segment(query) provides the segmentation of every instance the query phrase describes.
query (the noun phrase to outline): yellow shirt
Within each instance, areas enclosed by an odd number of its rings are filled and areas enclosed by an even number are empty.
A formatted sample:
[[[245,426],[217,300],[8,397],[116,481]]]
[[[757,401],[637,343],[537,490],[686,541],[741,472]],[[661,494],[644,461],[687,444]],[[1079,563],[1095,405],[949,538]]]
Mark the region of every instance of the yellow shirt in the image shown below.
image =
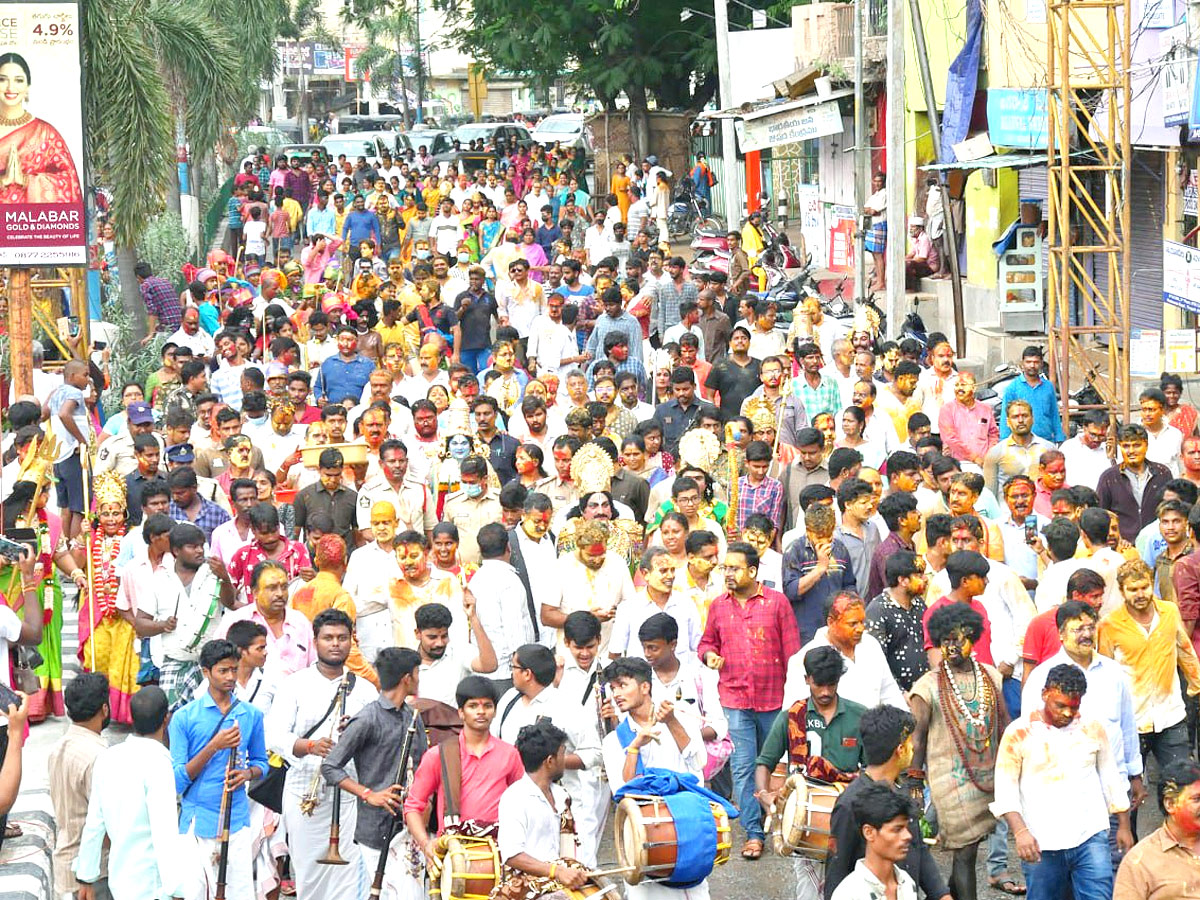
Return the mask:
[[[290,603],[293,608],[301,612],[311,621],[321,612],[331,608],[338,609],[346,613],[352,622],[356,621],[356,609],[354,601],[350,594],[343,589],[340,580],[332,573],[318,572],[314,579],[300,587],[293,596]],[[347,667],[358,676],[368,679],[377,689],[379,686],[378,677],[373,668],[362,655],[356,638],[346,662]]]
[[[298,228],[300,222],[304,215],[303,209],[297,201],[289,197],[285,197],[282,206],[283,210],[288,214],[290,228],[294,231]]]

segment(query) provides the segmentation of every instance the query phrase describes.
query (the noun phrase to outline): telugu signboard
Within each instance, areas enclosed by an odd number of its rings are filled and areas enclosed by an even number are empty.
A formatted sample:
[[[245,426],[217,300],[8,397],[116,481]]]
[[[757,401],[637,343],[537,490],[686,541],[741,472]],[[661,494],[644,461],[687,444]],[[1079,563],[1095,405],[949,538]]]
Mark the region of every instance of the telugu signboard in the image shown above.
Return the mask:
[[[1044,149],[1048,142],[1048,92],[1044,89],[1022,89],[995,88],[987,90],[987,117],[989,137],[993,145],[1013,149]]]
[[[736,124],[740,151],[746,153],[795,142],[813,139],[843,132],[843,124],[838,101],[829,101],[814,105],[792,109],[758,118],[739,120]]]
[[[0,265],[31,266],[86,264],[85,213],[83,195],[83,125],[79,31],[79,8],[76,2],[4,2],[0,16],[0,123],[0,172]]]

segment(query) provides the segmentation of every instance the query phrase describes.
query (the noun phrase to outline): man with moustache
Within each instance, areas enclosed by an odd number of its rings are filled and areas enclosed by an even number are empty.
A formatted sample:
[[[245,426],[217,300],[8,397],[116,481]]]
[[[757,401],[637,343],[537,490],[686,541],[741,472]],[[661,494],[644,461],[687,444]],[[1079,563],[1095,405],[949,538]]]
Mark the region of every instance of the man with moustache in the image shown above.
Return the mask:
[[[414,530],[430,536],[437,519],[434,502],[424,481],[418,478],[411,468],[409,453],[404,442],[396,439],[386,439],[379,447],[379,473],[367,479],[357,497],[357,525],[364,537],[369,537],[367,531],[374,531],[372,519],[376,505],[383,502],[391,504],[399,529],[403,531]]]
[[[302,803],[313,782],[313,775],[341,737],[340,721],[353,717],[375,699],[376,693],[371,683],[346,671],[346,663],[353,644],[353,623],[344,612],[330,608],[318,614],[312,625],[317,662],[286,677],[280,684],[265,722],[268,748],[290,763],[285,782],[282,813],[293,858],[292,868],[299,896],[334,896],[355,891],[358,880],[358,851],[354,842],[344,841],[339,847],[350,866],[331,866],[317,864],[328,844],[335,787],[318,780],[317,805],[306,815]],[[353,834],[357,823],[357,806],[344,796],[341,805],[341,826],[345,834]],[[285,577],[276,566],[274,577]]]
[[[361,547],[350,558],[342,584],[345,591],[354,598],[357,615],[355,623],[356,634],[363,656],[372,661],[383,647],[392,646],[394,637],[390,609],[392,585],[403,577],[397,554],[397,534],[400,526],[394,505],[385,499],[374,503],[370,510],[369,527],[373,539]]]
[[[548,646],[554,646],[554,630],[542,624],[541,611],[543,605],[556,606],[561,595],[561,587],[555,577],[557,554],[555,536],[549,530],[554,513],[552,501],[544,494],[533,491],[525,499],[521,521],[509,530],[510,563],[517,573],[525,590],[529,615],[540,642]]]

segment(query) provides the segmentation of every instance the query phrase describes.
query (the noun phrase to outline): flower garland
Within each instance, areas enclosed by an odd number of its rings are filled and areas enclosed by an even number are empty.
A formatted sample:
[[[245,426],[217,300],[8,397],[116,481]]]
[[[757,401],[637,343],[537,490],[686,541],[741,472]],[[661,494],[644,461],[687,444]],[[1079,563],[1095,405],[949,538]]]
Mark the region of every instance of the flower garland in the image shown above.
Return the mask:
[[[92,598],[100,614],[100,621],[117,615],[115,601],[121,580],[115,568],[115,561],[119,553],[124,531],[112,535],[92,535],[89,549],[91,556],[93,576],[91,586]]]

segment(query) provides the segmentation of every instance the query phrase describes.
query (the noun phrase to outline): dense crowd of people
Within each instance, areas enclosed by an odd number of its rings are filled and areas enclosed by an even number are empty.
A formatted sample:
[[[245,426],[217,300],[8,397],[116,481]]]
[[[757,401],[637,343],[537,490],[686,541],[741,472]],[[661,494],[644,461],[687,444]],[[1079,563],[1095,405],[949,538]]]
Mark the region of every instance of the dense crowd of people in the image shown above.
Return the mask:
[[[752,290],[755,223],[737,233],[730,276],[699,278],[649,238],[642,180],[670,177],[653,159],[624,167],[601,211],[574,170],[523,152],[493,170],[428,176],[423,160],[245,169],[230,209],[230,253],[215,251],[182,295],[143,264],[137,273],[164,364],[143,384],[116,385],[123,409],[101,422],[95,370],[73,361],[9,405],[2,488],[8,564],[0,571],[0,682],[18,687],[1,741],[0,812],[14,804],[27,723],[66,714],[72,724],[46,760],[57,825],[54,889],[80,897],[364,898],[374,873],[383,896],[415,898],[495,857],[494,895],[514,900],[583,887],[610,818],[635,870],[646,799],[664,796],[680,827],[674,871],[627,880],[629,898],[708,897],[707,875],[722,854],[753,862],[775,843],[792,849],[802,897],[974,899],[981,843],[993,887],[1037,898],[1187,897],[1200,847],[1200,770],[1195,762],[1200,686],[1200,435],[1177,375],[1139,394],[1140,424],[1088,413],[1069,438],[1037,346],[993,409],[944,337],[887,342],[863,315],[847,330],[808,301],[785,329]],[[1149,834],[1137,828],[1151,755],[1166,823]],[[79,675],[63,684],[63,617],[79,615]],[[62,576],[79,588],[78,610],[64,608]],[[951,853],[947,877],[929,845]],[[1009,871],[1010,837],[1024,872]]]

